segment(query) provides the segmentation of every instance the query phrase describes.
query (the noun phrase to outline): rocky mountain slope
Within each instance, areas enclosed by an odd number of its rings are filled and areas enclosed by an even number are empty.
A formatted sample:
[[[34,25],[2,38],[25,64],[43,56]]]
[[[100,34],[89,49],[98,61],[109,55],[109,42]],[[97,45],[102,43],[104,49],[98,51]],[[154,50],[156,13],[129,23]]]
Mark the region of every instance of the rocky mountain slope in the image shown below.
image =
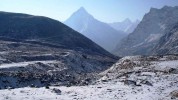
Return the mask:
[[[71,15],[71,17],[67,19],[64,23],[73,29],[79,32],[93,41],[105,49],[111,52],[115,47],[118,42],[127,34],[123,34],[125,33],[116,30],[111,27],[106,23],[101,22],[96,19],[91,15],[82,7],[77,11]]]
[[[95,80],[97,78],[96,74],[106,69],[115,62],[117,58],[84,36],[68,27],[60,22],[46,17],[15,13],[0,12],[0,85],[0,89],[25,87],[29,86],[34,87],[38,87],[52,85],[68,85],[66,86],[75,85],[82,85],[90,83],[91,80]]]
[[[43,45],[34,43],[28,43],[12,41],[2,40],[1,38],[0,43],[0,89],[13,88],[27,87],[28,86],[35,87],[39,87],[53,85],[68,85],[66,86],[75,85],[82,85],[90,83],[91,80],[95,80],[97,78],[96,75],[97,73],[102,71],[106,69],[110,66],[116,61],[110,57],[97,55],[92,55],[78,51],[66,49],[55,47],[51,47],[47,45]]]
[[[152,54],[152,51],[155,46],[156,45],[157,45],[161,37],[165,34],[170,32],[174,24],[178,22],[178,8],[177,6],[173,7],[170,7],[166,6],[161,9],[151,8],[150,12],[145,15],[143,19],[133,33],[130,34],[119,43],[114,52],[115,52],[115,54],[123,56],[128,55],[148,55]]]
[[[106,55],[110,55],[109,53],[93,42],[89,39],[77,32],[68,27],[62,23],[60,22],[46,17],[29,15],[25,14],[13,13],[4,12],[0,12],[0,37],[3,37],[17,40],[28,41],[39,42],[58,46],[62,48],[72,49],[75,50],[79,50],[88,53],[92,53]]]
[[[154,54],[160,54],[158,55],[165,54],[178,54],[178,23],[176,23],[176,25],[172,28],[170,32],[167,33],[161,37],[158,43],[153,50]]]
[[[128,18],[126,19],[125,20],[121,22],[109,23],[110,26],[119,31],[122,31],[128,34],[133,32],[140,22],[141,21],[137,20],[134,22],[133,22],[129,19]]]

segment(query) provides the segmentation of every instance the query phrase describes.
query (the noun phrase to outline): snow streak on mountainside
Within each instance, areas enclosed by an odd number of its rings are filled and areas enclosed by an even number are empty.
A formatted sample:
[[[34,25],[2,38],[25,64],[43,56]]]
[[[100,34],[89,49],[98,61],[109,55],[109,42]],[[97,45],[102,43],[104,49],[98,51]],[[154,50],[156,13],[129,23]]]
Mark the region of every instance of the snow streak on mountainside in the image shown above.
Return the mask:
[[[162,36],[159,41],[157,45],[154,47],[153,52],[155,54],[160,54],[158,55],[165,54],[178,54],[178,23],[176,23],[176,24],[171,30],[171,31]]]
[[[93,41],[105,49],[111,52],[115,47],[118,42],[125,36],[126,36],[126,34],[120,31],[118,31],[114,29],[107,24],[97,20],[91,15],[82,7],[77,11],[71,15],[71,17],[67,19],[64,23],[73,29],[79,32]]]

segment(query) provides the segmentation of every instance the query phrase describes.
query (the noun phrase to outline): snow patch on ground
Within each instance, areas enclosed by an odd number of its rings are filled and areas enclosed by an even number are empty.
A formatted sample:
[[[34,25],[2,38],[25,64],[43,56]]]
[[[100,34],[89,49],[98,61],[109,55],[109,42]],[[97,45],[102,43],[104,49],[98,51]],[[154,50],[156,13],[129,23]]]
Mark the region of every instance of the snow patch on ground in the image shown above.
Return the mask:
[[[7,54],[9,52],[3,51],[1,53],[0,51],[1,56],[3,54]]]
[[[18,67],[26,66],[30,64],[34,64],[39,62],[45,64],[53,63],[57,63],[57,61],[53,60],[49,60],[51,61],[36,61],[22,62],[14,63],[6,64],[2,64],[1,63],[0,68],[5,68]]]
[[[171,61],[164,61],[158,62],[154,65],[152,66],[157,66],[158,68],[163,69],[167,67],[172,68],[178,68],[178,60],[175,60]]]

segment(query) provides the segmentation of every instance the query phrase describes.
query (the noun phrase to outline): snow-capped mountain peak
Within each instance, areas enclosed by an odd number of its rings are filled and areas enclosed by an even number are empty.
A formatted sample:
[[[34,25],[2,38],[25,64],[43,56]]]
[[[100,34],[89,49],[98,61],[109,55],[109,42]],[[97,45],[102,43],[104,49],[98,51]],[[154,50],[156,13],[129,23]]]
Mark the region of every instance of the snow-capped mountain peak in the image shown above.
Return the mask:
[[[86,8],[82,7],[81,8],[76,11],[78,12],[85,13],[89,13],[84,9]]]
[[[70,20],[69,19],[70,19],[73,20],[71,19],[75,20],[73,19],[78,20],[86,20],[87,18],[91,18],[89,19],[93,18],[93,16],[89,14],[85,8],[83,7],[79,8],[76,12],[74,12],[68,20],[65,21],[68,22],[66,21],[70,22]],[[81,19],[78,19],[79,18]]]
[[[105,49],[111,52],[114,49],[116,45],[120,40],[122,38],[127,35],[122,32],[117,31],[107,24],[100,21],[96,19],[90,14],[84,9],[86,8],[81,7],[81,8],[72,14],[64,23],[65,24],[75,30],[79,32],[93,41]]]

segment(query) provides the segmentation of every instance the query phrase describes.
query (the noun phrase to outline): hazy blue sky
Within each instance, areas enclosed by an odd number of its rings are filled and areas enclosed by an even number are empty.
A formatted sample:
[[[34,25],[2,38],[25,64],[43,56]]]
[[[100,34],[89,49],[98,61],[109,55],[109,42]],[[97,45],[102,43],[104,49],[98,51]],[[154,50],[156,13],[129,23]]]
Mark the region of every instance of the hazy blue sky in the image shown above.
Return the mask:
[[[46,16],[49,17],[62,21],[66,20],[71,14],[81,7],[83,7],[91,14],[97,19],[98,19],[104,22],[115,22],[124,20],[125,18],[129,18],[132,20],[139,19],[141,20],[144,14],[148,12],[151,7],[157,8],[161,8],[165,5],[174,6],[178,5],[178,0],[0,0],[0,11],[17,12],[30,14]]]

